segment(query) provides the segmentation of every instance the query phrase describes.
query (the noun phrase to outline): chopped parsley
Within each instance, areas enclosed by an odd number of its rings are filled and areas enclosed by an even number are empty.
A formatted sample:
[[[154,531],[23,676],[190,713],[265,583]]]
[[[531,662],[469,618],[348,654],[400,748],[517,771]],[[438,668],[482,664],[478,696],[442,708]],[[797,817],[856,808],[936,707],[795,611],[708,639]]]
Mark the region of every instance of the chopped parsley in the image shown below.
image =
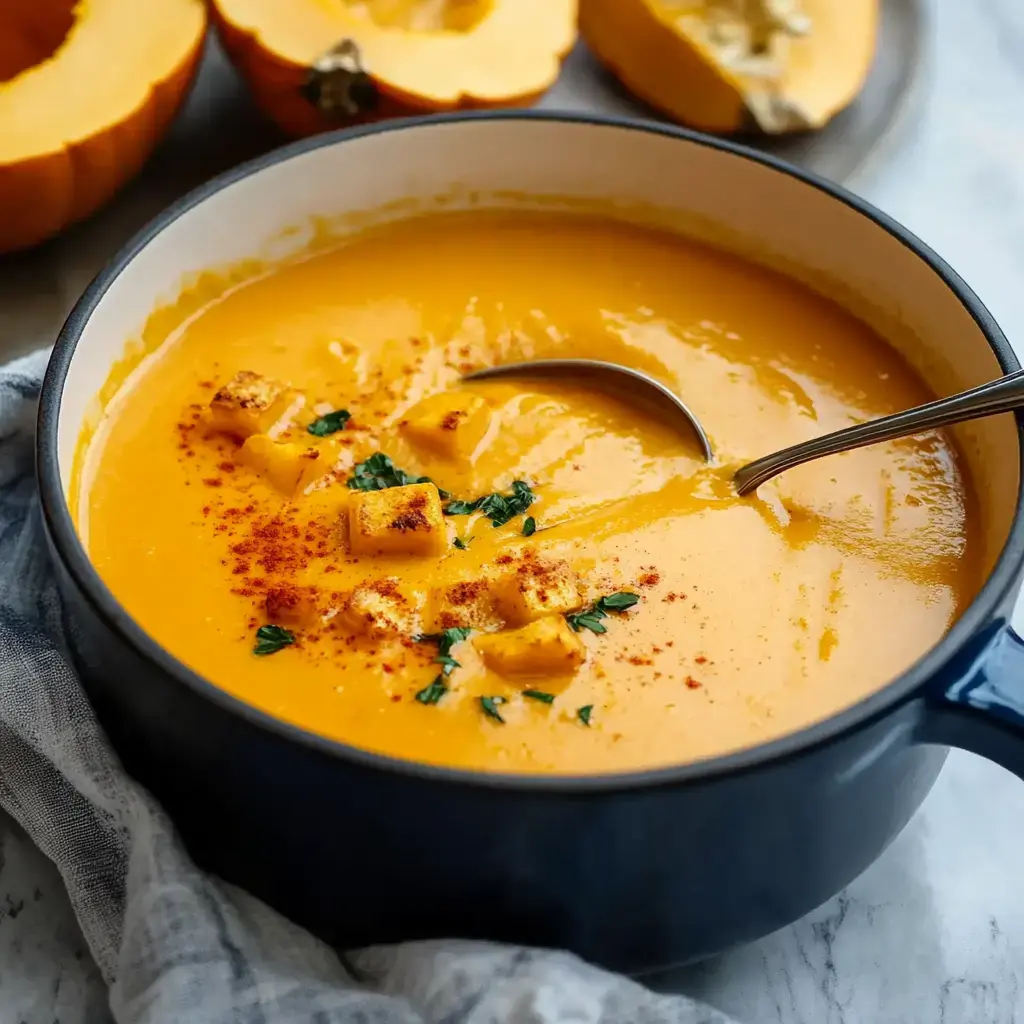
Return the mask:
[[[588,727],[591,725],[591,718],[594,705],[585,705],[578,708],[576,713],[577,717],[582,724]]]
[[[453,542],[455,547],[460,550],[468,550],[470,541],[464,540],[460,537],[456,537]]]
[[[438,644],[438,654],[434,659],[434,663],[442,665],[443,676],[450,675],[455,668],[461,667],[461,663],[451,656],[451,650],[457,644],[465,640],[471,632],[471,628],[463,627],[453,627],[439,633],[417,635],[414,640],[421,643],[428,642],[434,642]]]
[[[317,437],[325,437],[343,430],[351,417],[347,410],[338,409],[321,416],[307,426],[308,433]]]
[[[436,642],[439,646],[441,654],[449,654],[452,647],[468,638],[472,630],[468,627],[453,627],[438,633],[416,635],[413,639],[419,643]]]
[[[480,703],[484,714],[502,724],[506,723],[500,712],[499,707],[507,702],[505,697],[499,696],[485,696],[480,698]]]
[[[256,633],[257,642],[253,650],[254,655],[265,656],[279,651],[288,646],[293,645],[296,641],[295,635],[288,630],[278,625],[269,624],[260,627]]]
[[[555,696],[554,694],[539,690],[529,689],[523,691],[523,697],[547,704],[553,703]]]
[[[596,634],[603,634],[608,631],[601,620],[606,618],[609,612],[620,612],[632,607],[638,603],[640,599],[638,594],[622,591],[601,598],[588,607],[579,612],[570,613],[565,616],[568,623],[574,631],[579,632],[583,629],[588,629]]]
[[[496,492],[471,501],[453,500],[446,505],[444,511],[447,516],[466,515],[478,510],[490,519],[492,526],[499,527],[505,524],[518,515],[524,514],[531,504],[536,500],[536,496],[526,482],[519,480],[513,482],[510,494],[506,495]]]
[[[418,702],[427,705],[436,705],[449,690],[443,675],[438,675],[429,685],[416,693],[415,698]]]
[[[534,517],[530,516],[525,519],[522,528],[522,535],[526,537],[532,536],[536,530],[536,521]]]
[[[640,601],[640,596],[634,593],[622,591],[600,598],[595,605],[604,611],[623,611],[636,605]]]
[[[376,452],[364,461],[355,465],[352,476],[348,481],[348,488],[366,491],[380,490],[422,483],[434,483],[429,477],[423,476],[415,477],[396,467],[388,456],[381,452]],[[442,499],[450,497],[447,491],[437,488]]]

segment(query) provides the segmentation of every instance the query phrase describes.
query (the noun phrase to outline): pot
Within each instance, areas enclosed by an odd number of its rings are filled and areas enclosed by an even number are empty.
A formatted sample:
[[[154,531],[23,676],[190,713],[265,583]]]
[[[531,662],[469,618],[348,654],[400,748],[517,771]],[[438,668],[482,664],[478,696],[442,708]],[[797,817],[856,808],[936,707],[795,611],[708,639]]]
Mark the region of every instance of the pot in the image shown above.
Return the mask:
[[[940,772],[947,745],[963,746],[1024,773],[1024,646],[1007,625],[1024,563],[1020,425],[1008,414],[956,428],[977,495],[988,576],[977,597],[945,637],[902,676],[827,721],[750,750],[658,770],[589,777],[526,777],[444,769],[381,756],[322,738],[251,708],[201,678],[144,634],[101,582],[76,534],[67,502],[75,447],[102,383],[152,309],[190,273],[250,257],[272,238],[287,246],[309,218],[397,208],[443,195],[448,205],[472,205],[497,195],[537,203],[593,201],[657,215],[802,277],[881,324],[938,392],[967,388],[1019,367],[1009,345],[978,299],[943,261],[894,221],[834,185],[742,147],[672,127],[575,115],[513,111],[388,122],[296,143],[223,175],[171,207],[127,246],[89,288],[62,330],[45,378],[39,414],[38,463],[43,510],[63,597],[73,653],[96,711],[128,770],[164,803],[195,859],[341,947],[438,936],[463,936],[567,948],[590,960],[624,971],[660,967],[710,955],[780,928],[832,896],[874,861],[914,814]]]

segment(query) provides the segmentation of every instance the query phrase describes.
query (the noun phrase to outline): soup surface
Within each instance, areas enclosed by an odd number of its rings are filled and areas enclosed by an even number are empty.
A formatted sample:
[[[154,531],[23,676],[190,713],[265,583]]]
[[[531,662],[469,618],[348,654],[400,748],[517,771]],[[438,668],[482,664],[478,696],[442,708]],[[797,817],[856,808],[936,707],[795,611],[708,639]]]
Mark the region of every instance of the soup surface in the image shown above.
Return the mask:
[[[410,759],[489,770],[591,772],[679,763],[755,744],[822,719],[885,684],[940,638],[977,587],[968,497],[952,444],[940,433],[863,449],[791,471],[742,500],[730,488],[730,469],[755,456],[932,397],[894,351],[849,313],[763,268],[662,233],[582,216],[505,213],[442,214],[377,230],[217,294],[131,376],[92,441],[84,440],[79,526],[99,573],[136,620],[165,648],[217,685],[275,716],[362,747]],[[689,439],[640,409],[584,387],[502,382],[460,384],[461,373],[500,362],[557,355],[614,360],[651,372],[691,402],[712,437],[717,463],[704,466]]]

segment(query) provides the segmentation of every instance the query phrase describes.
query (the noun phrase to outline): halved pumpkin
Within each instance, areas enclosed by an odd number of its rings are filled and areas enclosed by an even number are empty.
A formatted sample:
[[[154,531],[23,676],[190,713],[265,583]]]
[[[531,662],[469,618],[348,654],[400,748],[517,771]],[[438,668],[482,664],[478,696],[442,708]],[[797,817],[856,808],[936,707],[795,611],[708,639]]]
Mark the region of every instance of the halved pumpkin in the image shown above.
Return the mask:
[[[821,127],[857,96],[869,72],[876,46],[879,0],[580,0],[580,31],[592,50],[632,92],[675,120],[713,133],[756,129],[771,134]]]
[[[526,104],[545,92],[558,77],[562,59],[576,39],[577,0],[212,0],[217,28],[227,52],[246,80],[259,106],[285,131],[297,137],[356,122],[408,113]]]
[[[201,0],[0,0],[0,253],[34,245],[93,212],[137,172],[167,128],[188,89],[198,63],[207,21]]]

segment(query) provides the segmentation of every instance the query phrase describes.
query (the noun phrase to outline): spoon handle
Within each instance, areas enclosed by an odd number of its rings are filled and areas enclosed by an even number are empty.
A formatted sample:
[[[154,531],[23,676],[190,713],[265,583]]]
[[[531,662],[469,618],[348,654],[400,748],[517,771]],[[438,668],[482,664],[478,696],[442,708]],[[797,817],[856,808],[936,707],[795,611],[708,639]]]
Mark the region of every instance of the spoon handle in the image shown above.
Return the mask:
[[[1024,407],[1024,370],[1020,370],[970,390],[899,413],[840,430],[787,448],[745,465],[735,473],[734,482],[739,495],[745,495],[781,472],[815,459],[884,441],[917,434],[946,425],[1010,411]]]

